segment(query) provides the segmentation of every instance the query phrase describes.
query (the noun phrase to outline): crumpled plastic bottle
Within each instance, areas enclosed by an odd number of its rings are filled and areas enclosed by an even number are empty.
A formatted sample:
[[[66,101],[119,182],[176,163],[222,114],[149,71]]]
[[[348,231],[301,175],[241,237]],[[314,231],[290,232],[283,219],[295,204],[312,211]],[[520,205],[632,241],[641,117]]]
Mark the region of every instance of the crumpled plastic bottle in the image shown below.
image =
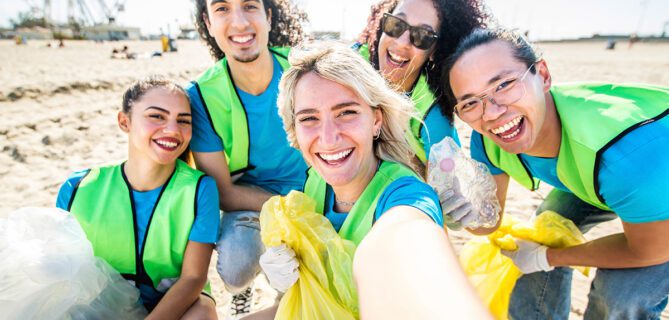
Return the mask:
[[[143,319],[148,314],[139,301],[139,291],[126,280],[105,261],[94,256],[92,247],[85,234],[75,218],[67,212],[56,208],[23,208],[4,216],[0,216],[0,308],[3,318],[12,319]]]
[[[430,151],[427,182],[434,188],[438,195],[442,195],[446,191],[451,190],[462,195],[472,206],[477,216],[463,227],[474,229],[482,227],[487,228],[493,227],[497,224],[501,208],[496,196],[496,184],[487,167],[481,163],[465,156],[460,148],[451,137],[445,137],[442,141],[432,146]]]

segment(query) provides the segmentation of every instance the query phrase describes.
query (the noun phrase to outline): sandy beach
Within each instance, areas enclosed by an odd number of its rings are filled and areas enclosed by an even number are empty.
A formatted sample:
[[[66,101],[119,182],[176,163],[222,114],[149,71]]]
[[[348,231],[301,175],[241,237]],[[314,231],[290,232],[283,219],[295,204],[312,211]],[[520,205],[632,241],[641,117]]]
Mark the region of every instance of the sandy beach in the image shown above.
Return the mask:
[[[68,41],[65,48],[46,48],[46,42],[32,41],[26,46],[16,46],[12,41],[0,41],[0,114],[3,120],[0,125],[0,184],[5,191],[0,194],[0,216],[20,207],[29,206],[54,206],[56,195],[61,184],[71,172],[126,157],[126,138],[117,127],[116,116],[121,104],[121,95],[125,87],[135,79],[152,74],[164,75],[184,84],[191,80],[213,63],[205,46],[197,41],[178,41],[179,52],[165,54],[161,57],[132,60],[110,60],[111,49],[128,45],[131,52],[146,53],[160,50],[160,42],[134,42],[98,43]],[[538,43],[552,73],[554,83],[577,81],[636,82],[669,85],[669,43],[638,43],[630,50],[625,43],[619,43],[617,50],[606,51],[604,42]],[[551,188],[544,184],[538,192],[532,193],[514,183],[510,188],[506,212],[523,217],[531,215]],[[590,279],[575,274],[572,292],[572,311],[570,319],[581,319],[586,303]],[[224,318],[230,299],[216,273],[214,256],[210,269],[210,276],[218,303],[219,318]],[[260,276],[256,282],[256,310],[273,304],[275,294]],[[585,236],[590,239],[622,231],[620,221],[616,220],[599,226]],[[463,232],[453,232],[450,236],[455,247],[459,249],[472,236]],[[458,122],[459,134],[468,154],[470,130]],[[662,319],[669,319],[669,312],[665,311]]]

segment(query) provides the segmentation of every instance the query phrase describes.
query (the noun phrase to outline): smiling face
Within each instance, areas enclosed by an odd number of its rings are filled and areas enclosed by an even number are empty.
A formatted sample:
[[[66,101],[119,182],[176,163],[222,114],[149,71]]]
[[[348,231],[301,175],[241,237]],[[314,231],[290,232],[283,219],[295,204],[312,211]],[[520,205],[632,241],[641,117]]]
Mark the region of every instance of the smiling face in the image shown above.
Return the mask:
[[[508,105],[497,105],[489,100],[485,100],[485,110],[479,119],[466,121],[473,129],[491,139],[506,151],[514,154],[523,153],[529,154],[546,147],[541,145],[541,141],[547,139],[544,134],[552,123],[546,126],[546,97],[551,95],[547,92],[550,87],[550,76],[544,60],[535,63],[536,71],[527,73],[525,79],[515,85],[522,85],[524,89],[524,95],[517,101]],[[506,78],[522,75],[529,66],[515,58],[512,46],[503,41],[497,40],[476,47],[464,53],[454,65],[449,74],[452,91],[458,101],[477,95],[486,90],[493,93],[497,88],[490,87],[500,85],[500,81]]]
[[[408,30],[398,38],[394,38],[382,33],[379,42],[378,49],[379,67],[381,72],[388,81],[406,92],[410,90],[418,77],[424,65],[434,50],[434,44],[431,49],[425,50],[419,49],[412,45],[410,41],[410,32]],[[399,3],[392,14],[413,26],[421,26],[438,33],[440,22],[435,7],[432,0],[404,0]]]
[[[209,34],[214,37],[219,48],[225,53],[226,57],[231,58],[239,62],[253,62],[259,57],[261,52],[268,47],[269,32],[271,25],[271,12],[266,11],[261,0],[207,0],[207,16],[205,20]]]
[[[129,157],[146,157],[159,164],[164,165],[173,163],[186,149],[191,139],[192,129],[191,122],[192,118],[189,101],[183,93],[174,91],[161,87],[156,87],[149,90],[138,100],[133,103],[130,115],[119,111],[119,127],[129,135]]]
[[[379,161],[373,151],[374,136],[381,129],[382,121],[381,110],[371,108],[352,90],[335,82],[323,78],[311,72],[302,76],[295,88],[294,102],[295,122],[295,132],[298,145],[305,159],[326,181],[336,189],[351,188],[355,190],[362,190],[373,176]]]

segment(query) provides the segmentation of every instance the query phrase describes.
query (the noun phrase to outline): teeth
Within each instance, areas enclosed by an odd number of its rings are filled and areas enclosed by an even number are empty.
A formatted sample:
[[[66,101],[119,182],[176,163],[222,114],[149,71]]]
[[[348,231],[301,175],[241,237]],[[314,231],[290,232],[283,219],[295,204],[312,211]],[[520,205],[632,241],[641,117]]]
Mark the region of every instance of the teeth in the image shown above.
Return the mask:
[[[388,51],[389,55],[392,60],[396,62],[401,63],[408,61],[409,59],[401,57],[397,55],[392,53],[393,52]]]
[[[320,157],[327,161],[336,161],[341,159],[349,155],[352,151],[352,149],[349,149],[344,151],[333,154],[331,154],[319,153]]]
[[[522,116],[518,116],[504,125],[497,128],[491,129],[492,134],[499,134],[505,132],[509,130],[513,127],[517,125],[522,120]]]
[[[164,141],[156,141],[156,143],[169,148],[175,148],[178,144],[174,142]]]
[[[249,35],[245,36],[232,36],[231,39],[235,42],[240,43],[244,43],[249,41],[254,38],[253,37],[252,35]]]

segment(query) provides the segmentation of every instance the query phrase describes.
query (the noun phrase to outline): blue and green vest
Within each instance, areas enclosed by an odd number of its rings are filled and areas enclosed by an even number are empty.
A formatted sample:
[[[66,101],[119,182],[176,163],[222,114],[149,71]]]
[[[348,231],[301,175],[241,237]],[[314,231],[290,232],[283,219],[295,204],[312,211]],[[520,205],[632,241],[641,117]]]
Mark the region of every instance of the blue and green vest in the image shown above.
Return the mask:
[[[231,175],[239,174],[254,168],[249,162],[250,145],[249,140],[249,127],[246,111],[236,89],[229,67],[227,57],[226,56],[202,74],[193,82],[200,95],[203,105],[213,129],[223,142],[226,157]],[[277,48],[269,48],[273,56],[277,59],[283,70],[290,67],[287,58],[290,48]]]
[[[413,171],[404,165],[394,162],[382,161],[377,172],[372,179],[348,214],[342,226],[339,231],[339,234],[342,238],[353,241],[357,246],[366,235],[370,231],[375,220],[375,213],[378,201],[386,188],[394,181],[402,177],[409,176],[418,177]],[[327,187],[327,183],[313,168],[309,168],[304,188],[304,193],[316,201],[316,211],[324,215]]]
[[[175,170],[161,190],[146,230],[142,248],[137,248],[138,236],[132,189],[123,171],[123,164],[104,166],[91,169],[75,188],[70,201],[69,210],[76,218],[90,241],[95,255],[105,260],[128,280],[134,281],[137,286],[142,283],[149,285],[161,292],[165,292],[181,273],[185,250],[196,214],[196,203],[197,191],[204,174],[191,168],[181,160],[177,160]]]
[[[555,86],[550,91],[554,101],[561,124],[562,137],[557,162],[557,174],[559,179],[568,189],[585,202],[602,209],[610,211],[599,191],[598,175],[601,156],[608,148],[630,132],[642,126],[660,119],[669,114],[669,88],[649,85],[620,85],[592,83],[590,84],[571,84]],[[481,135],[486,155],[491,163],[502,170],[529,190],[537,190],[539,181],[533,176],[517,154],[508,153],[495,144],[492,140]]]

